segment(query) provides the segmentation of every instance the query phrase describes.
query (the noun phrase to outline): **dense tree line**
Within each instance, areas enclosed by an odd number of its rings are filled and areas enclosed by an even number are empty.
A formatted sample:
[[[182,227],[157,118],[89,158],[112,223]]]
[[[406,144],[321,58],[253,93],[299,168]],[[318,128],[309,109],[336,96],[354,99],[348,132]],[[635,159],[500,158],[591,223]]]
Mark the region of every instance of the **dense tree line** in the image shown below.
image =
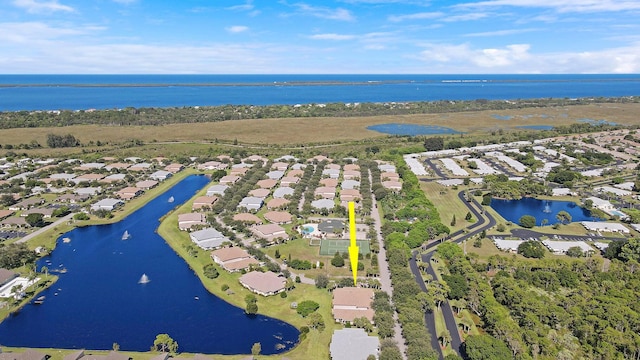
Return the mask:
[[[382,230],[394,289],[393,299],[407,344],[407,359],[437,359],[438,355],[431,347],[430,340],[431,336],[426,329],[424,321],[424,311],[432,307],[432,299],[420,289],[408,267],[409,253],[410,248],[414,248],[441,234],[450,232],[448,228],[441,223],[438,212],[433,204],[427,200],[419,185],[418,179],[408,168],[402,158],[398,156],[393,158],[398,172],[403,182],[403,187],[401,193],[387,195],[380,203],[384,211],[385,219]]]
[[[80,145],[80,141],[70,134],[63,135],[49,134],[47,136],[47,145],[51,148],[75,147]]]
[[[459,112],[463,111],[502,110],[538,107],[580,105],[598,103],[617,103],[638,102],[638,98],[601,98],[571,100],[567,99],[540,99],[516,100],[507,102],[499,100],[491,101],[483,99],[451,102],[446,100],[425,102],[389,103],[361,103],[357,105],[342,103],[331,103],[318,106],[311,104],[303,106],[285,105],[256,106],[250,105],[227,105],[207,107],[147,108],[133,108],[90,111],[73,111],[65,110],[58,112],[27,111],[9,112],[0,112],[0,128],[55,127],[83,124],[118,125],[159,125],[173,123],[196,123],[246,119],[290,118],[295,117],[345,117]],[[561,128],[566,133],[580,133],[579,129],[590,124],[581,123]]]
[[[451,276],[463,276],[469,289],[465,297],[466,307],[480,317],[488,334],[507,345],[513,359],[572,359],[576,358],[593,359],[636,359],[640,354],[640,305],[637,301],[637,295],[640,290],[640,273],[637,261],[640,257],[640,242],[636,238],[612,243],[613,249],[608,255],[613,259],[608,268],[603,267],[602,259],[588,258],[583,260],[561,259],[519,260],[515,258],[496,255],[489,257],[488,262],[479,262],[476,256],[466,256],[459,251],[451,255],[446,261]],[[463,351],[471,359],[487,359],[478,355],[478,349],[486,348],[494,340],[469,338],[474,340],[465,344]],[[492,358],[509,358],[502,354]]]
[[[26,264],[30,264],[34,262],[36,258],[35,252],[27,248],[26,244],[23,243],[17,244],[18,243],[8,244],[9,245],[0,246],[0,268],[13,269],[22,266]]]

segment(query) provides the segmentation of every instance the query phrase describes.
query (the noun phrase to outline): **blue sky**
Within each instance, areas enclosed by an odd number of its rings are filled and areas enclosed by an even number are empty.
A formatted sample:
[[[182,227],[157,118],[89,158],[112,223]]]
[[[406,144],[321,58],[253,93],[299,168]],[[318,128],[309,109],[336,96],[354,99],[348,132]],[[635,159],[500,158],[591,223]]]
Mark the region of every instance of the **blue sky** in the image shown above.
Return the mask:
[[[0,0],[0,73],[11,74],[63,73],[126,74],[138,73],[273,74],[349,74],[526,73],[640,73],[640,0],[488,0],[480,1],[404,0],[274,1],[180,0]]]

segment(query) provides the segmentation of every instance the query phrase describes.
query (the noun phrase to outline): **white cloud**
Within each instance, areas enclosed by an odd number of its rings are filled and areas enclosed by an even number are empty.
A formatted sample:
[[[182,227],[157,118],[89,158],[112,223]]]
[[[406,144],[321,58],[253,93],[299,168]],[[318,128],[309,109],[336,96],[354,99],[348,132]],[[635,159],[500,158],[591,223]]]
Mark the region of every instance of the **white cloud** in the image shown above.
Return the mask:
[[[632,10],[640,10],[640,0],[487,0],[489,1],[471,2],[455,5],[456,8],[476,8],[499,7],[509,6],[514,7],[545,8],[550,8],[562,13],[571,12],[610,12]]]
[[[45,1],[27,0],[14,0],[13,4],[17,7],[25,9],[28,13],[43,13],[60,11],[69,12],[75,12],[74,8],[66,5],[61,4],[56,0]]]
[[[240,33],[245,32],[249,30],[249,27],[245,26],[237,25],[236,26],[232,26],[225,28],[226,31],[230,33]]]
[[[292,4],[297,10],[298,13],[310,16],[327,19],[343,21],[354,21],[355,18],[350,11],[342,8],[335,8],[337,9],[322,7],[312,6],[307,4],[301,3]]]
[[[470,33],[463,36],[470,37],[487,37],[502,36],[518,34],[523,33],[537,31],[541,29],[530,28],[525,29],[512,29],[492,31],[472,33]]]
[[[421,12],[419,13],[410,14],[404,15],[390,15],[388,18],[389,21],[394,22],[400,22],[410,20],[436,19],[444,16],[444,13],[440,12]]]
[[[230,10],[243,11],[249,11],[254,9],[253,1],[251,0],[249,0],[244,4],[227,7],[226,9]]]
[[[57,27],[53,27],[47,24],[40,22],[11,22],[9,23],[0,23],[0,39],[4,42],[25,44],[30,45],[49,40],[72,36],[82,35],[104,30],[104,27],[88,26],[73,28]]]
[[[596,51],[574,52],[533,53],[529,44],[513,44],[498,48],[474,48],[469,44],[429,44],[420,54],[418,58],[423,61],[430,71],[444,73],[636,73],[640,71],[640,42],[623,47],[604,49]]]
[[[326,33],[324,34],[317,34],[309,36],[310,39],[319,40],[338,40],[336,41],[351,40],[355,38],[355,36],[353,35],[347,35],[331,33]]]
[[[468,21],[477,20],[485,18],[489,16],[489,14],[476,12],[477,13],[471,13],[456,15],[448,16],[442,19],[442,21],[451,22],[464,21]]]

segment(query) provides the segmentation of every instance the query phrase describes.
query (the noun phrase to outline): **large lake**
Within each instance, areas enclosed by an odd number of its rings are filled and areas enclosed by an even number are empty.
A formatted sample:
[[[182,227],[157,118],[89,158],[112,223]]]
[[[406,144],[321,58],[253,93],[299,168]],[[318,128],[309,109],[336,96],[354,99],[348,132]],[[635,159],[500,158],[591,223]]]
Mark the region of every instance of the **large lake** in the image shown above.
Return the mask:
[[[537,226],[542,225],[542,220],[547,218],[547,224],[550,225],[557,223],[556,215],[561,211],[566,211],[572,216],[572,222],[587,221],[598,221],[599,219],[592,217],[590,211],[577,205],[573,202],[563,201],[549,201],[526,197],[519,200],[512,200],[492,199],[491,203],[491,207],[499,213],[505,219],[517,225],[520,218],[524,215],[530,215],[535,217]]]
[[[208,183],[208,178],[201,176],[190,176],[117,224],[77,228],[61,236],[52,256],[39,260],[38,269],[45,265],[51,270],[67,269],[53,286],[42,293],[46,298],[42,305],[29,304],[19,312],[0,323],[0,342],[3,346],[103,349],[111,349],[114,343],[118,343],[121,350],[148,351],[158,333],[167,333],[178,342],[180,352],[220,354],[249,354],[254,343],[261,343],[263,355],[284,352],[296,345],[299,333],[293,325],[265,316],[248,317],[242,310],[229,304],[209,293],[183,259],[178,256],[155,231],[161,217],[190,198]],[[137,283],[144,272],[151,281],[145,284]],[[131,235],[130,239],[122,241],[122,235],[126,229]],[[62,241],[66,236],[72,240],[67,243]],[[172,204],[168,200],[172,195],[175,200]]]

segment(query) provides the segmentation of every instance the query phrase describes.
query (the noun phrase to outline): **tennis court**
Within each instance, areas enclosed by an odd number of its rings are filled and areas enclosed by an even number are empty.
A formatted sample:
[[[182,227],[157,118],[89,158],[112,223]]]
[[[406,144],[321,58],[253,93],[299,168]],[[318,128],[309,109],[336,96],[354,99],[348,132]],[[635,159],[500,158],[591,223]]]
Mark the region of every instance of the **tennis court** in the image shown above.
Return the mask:
[[[348,248],[350,244],[349,240],[323,239],[322,238],[320,246],[320,255],[333,256],[337,252],[344,253],[348,252]],[[370,245],[368,240],[357,240],[356,243],[359,248],[359,252],[364,255],[370,253]]]

